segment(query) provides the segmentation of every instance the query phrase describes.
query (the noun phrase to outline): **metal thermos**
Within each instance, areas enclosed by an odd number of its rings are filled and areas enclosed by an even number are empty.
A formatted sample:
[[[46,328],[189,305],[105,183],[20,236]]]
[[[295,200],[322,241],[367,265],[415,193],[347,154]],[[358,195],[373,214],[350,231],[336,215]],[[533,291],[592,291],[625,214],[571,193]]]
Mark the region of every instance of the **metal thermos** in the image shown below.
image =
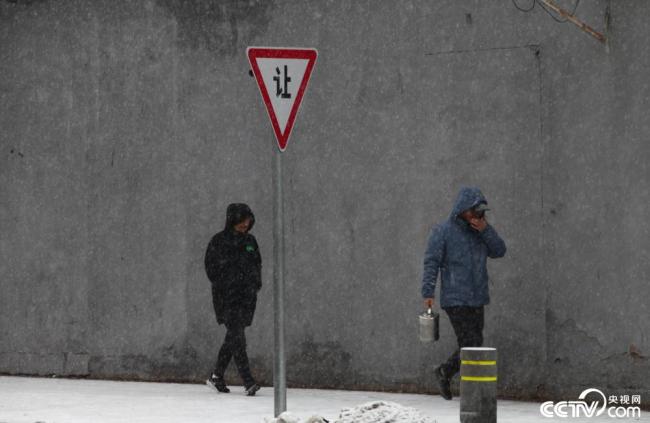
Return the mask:
[[[426,312],[419,315],[419,335],[420,341],[424,343],[428,343],[439,339],[439,314],[434,312],[429,308]]]

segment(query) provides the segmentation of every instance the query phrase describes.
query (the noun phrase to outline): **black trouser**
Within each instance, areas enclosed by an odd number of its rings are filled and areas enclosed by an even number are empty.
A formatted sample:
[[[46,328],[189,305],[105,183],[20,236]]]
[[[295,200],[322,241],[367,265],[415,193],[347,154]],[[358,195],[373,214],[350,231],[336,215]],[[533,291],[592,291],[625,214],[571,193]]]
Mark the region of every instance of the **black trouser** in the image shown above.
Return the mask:
[[[482,346],[483,340],[482,332],[484,324],[484,307],[457,306],[444,308],[450,320],[457,338],[458,348],[441,367],[448,378],[453,377],[460,369],[460,349],[464,347],[478,347]]]
[[[249,362],[246,350],[245,327],[242,325],[232,325],[226,324],[227,330],[224,342],[220,349],[214,372],[216,376],[223,377],[224,373],[232,358],[234,358],[239,374],[247,388],[255,382],[250,371]]]

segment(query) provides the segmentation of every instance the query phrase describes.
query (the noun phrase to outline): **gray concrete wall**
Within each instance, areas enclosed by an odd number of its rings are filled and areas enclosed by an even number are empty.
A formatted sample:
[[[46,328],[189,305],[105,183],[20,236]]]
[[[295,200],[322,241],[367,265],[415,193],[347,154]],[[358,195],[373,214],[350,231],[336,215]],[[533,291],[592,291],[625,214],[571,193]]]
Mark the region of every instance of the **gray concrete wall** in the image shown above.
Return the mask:
[[[612,15],[609,50],[570,24],[556,24],[538,8],[529,14],[517,11],[509,0],[387,1],[67,1],[0,1],[0,373],[198,381],[208,374],[225,331],[216,325],[202,262],[206,243],[222,227],[227,203],[244,200],[254,208],[264,263],[264,281],[254,325],[247,333],[255,376],[268,385],[272,379],[272,160],[275,142],[255,82],[249,77],[245,49],[250,44],[318,47],[320,56],[285,156],[286,170],[289,385],[435,392],[430,371],[453,350],[455,341],[448,321],[443,317],[441,342],[421,347],[416,334],[422,255],[430,226],[446,217],[460,185],[479,184],[491,202],[490,220],[509,244],[506,258],[490,263],[492,303],[487,310],[486,344],[499,348],[500,394],[522,398],[572,398],[589,386],[614,394],[641,394],[645,403],[650,399],[649,277],[650,247],[647,214],[650,152],[648,28],[645,21],[650,4],[642,0],[582,1],[577,14],[600,30],[608,5]]]

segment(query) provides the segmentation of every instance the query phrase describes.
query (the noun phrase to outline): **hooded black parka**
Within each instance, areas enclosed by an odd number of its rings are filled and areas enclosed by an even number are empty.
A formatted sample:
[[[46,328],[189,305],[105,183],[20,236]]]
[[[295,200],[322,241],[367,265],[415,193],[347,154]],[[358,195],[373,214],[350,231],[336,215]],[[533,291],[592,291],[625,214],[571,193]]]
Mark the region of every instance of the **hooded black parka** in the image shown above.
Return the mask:
[[[213,304],[218,324],[229,326],[251,326],[256,306],[257,294],[261,287],[261,258],[255,237],[248,232],[252,228],[255,221],[254,215],[248,205],[241,203],[236,203],[228,205],[225,229],[213,236],[207,248],[204,262],[207,275],[212,285]],[[251,219],[247,233],[241,233],[233,229],[235,225],[247,219]]]

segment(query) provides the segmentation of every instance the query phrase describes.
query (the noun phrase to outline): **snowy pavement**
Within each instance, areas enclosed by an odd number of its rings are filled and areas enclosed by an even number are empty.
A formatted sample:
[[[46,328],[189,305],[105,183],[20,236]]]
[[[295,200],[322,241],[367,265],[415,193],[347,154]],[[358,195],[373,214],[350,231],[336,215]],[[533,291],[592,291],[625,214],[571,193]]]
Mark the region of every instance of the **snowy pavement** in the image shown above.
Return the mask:
[[[170,422],[251,423],[261,423],[266,418],[273,417],[273,388],[263,387],[256,397],[246,397],[241,387],[231,387],[232,393],[220,394],[205,385],[58,379],[46,378],[0,377],[0,423],[74,423],[145,422],[166,423]],[[304,419],[316,413],[332,421],[338,417],[341,409],[372,401],[389,401],[417,409],[423,414],[441,423],[459,422],[459,400],[446,401],[438,396],[349,391],[290,389],[287,395],[288,409],[296,416]],[[547,422],[557,419],[544,418],[540,415],[538,403],[498,401],[498,419],[500,423]],[[598,418],[584,419],[564,419],[572,422],[633,421],[650,422],[645,412],[640,420],[624,419],[613,419],[604,415]]]

